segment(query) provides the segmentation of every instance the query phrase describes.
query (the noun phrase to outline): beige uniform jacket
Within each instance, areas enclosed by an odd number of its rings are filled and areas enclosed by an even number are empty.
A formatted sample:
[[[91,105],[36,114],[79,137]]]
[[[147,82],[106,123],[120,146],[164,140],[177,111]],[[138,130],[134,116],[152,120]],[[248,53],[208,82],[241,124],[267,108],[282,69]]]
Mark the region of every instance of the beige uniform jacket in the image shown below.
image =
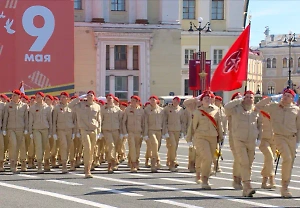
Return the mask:
[[[48,129],[50,135],[52,132],[52,111],[51,107],[46,104],[47,103],[37,104],[37,103],[30,107],[29,112],[29,133],[32,134],[33,130],[41,130]]]
[[[272,127],[274,134],[276,134],[286,136],[291,136],[295,134],[297,134],[297,142],[300,142],[300,112],[299,107],[293,104],[292,104],[288,106],[284,106],[280,103],[273,103],[267,104],[270,102],[270,98],[266,98],[257,103],[256,105],[258,109],[268,112],[270,114]]]
[[[131,106],[128,106],[125,110],[123,118],[123,123],[122,121],[123,127],[123,134],[128,134],[129,132],[132,133],[139,134],[143,135],[144,123],[144,110],[140,107],[135,108]]]
[[[3,130],[7,130],[6,129],[10,130],[14,130],[21,131],[28,130],[28,110],[29,110],[27,105],[20,101],[19,103],[10,102],[9,104],[5,106],[4,112],[3,125]]]
[[[5,103],[4,103],[0,101],[0,133],[1,133],[3,126],[3,121],[4,113]]]
[[[226,134],[227,134],[228,130],[228,119],[225,113],[225,110],[223,106],[219,107],[218,108],[219,110],[219,114],[221,118],[222,122],[223,133]]]
[[[260,112],[260,115],[262,119],[262,138],[271,139],[273,138],[273,131],[271,121],[265,114],[266,113],[268,114],[266,115],[270,115],[266,112],[263,111],[263,112],[264,113]]]
[[[105,105],[101,108],[102,127],[102,130],[109,131],[119,130],[122,131],[122,118],[123,114],[121,110],[118,106],[114,105],[111,106]]]
[[[163,108],[157,105],[154,107],[153,107],[149,105],[145,109],[145,125],[144,136],[148,136],[149,129],[150,130],[157,130],[155,131],[162,130],[162,135],[166,134],[165,125],[163,121],[164,121],[164,116],[165,116]]]
[[[236,99],[231,101],[224,106],[226,115],[231,117],[231,121],[230,122],[231,128],[230,128],[233,138],[237,140],[244,141],[256,141],[256,139],[261,139],[262,131],[262,121],[260,116],[259,111],[255,110],[253,106],[252,110],[246,111],[242,105],[242,100]]]
[[[68,105],[64,105],[60,103],[54,107],[53,114],[53,135],[56,134],[57,134],[57,130],[72,130],[74,134],[75,132],[75,118],[76,118],[75,114],[72,110]]]
[[[165,122],[164,120],[164,122],[166,126],[166,132],[170,132],[175,131],[184,133],[185,131],[186,133],[186,124],[187,120],[185,117],[186,115],[183,108],[179,106],[177,107],[172,106],[168,106],[164,108],[165,117],[164,115]]]

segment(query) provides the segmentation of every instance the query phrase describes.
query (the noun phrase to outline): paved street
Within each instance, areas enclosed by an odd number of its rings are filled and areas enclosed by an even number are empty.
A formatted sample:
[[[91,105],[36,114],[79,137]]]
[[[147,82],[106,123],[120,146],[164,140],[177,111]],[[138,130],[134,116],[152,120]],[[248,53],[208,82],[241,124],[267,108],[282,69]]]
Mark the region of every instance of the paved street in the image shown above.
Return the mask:
[[[181,141],[178,151],[179,173],[170,173],[164,165],[157,174],[152,174],[148,168],[143,168],[136,174],[129,173],[129,169],[125,163],[120,166],[119,171],[109,175],[106,170],[107,165],[105,164],[93,171],[94,179],[84,179],[83,168],[69,174],[60,174],[59,170],[52,169],[52,173],[46,173],[42,175],[37,175],[34,170],[24,173],[13,175],[8,171],[0,175],[0,207],[16,208],[20,207],[25,208],[39,207],[46,208],[65,208],[69,207],[74,208],[100,207],[107,208],[115,207],[126,208],[183,207],[189,208],[210,207],[283,207],[300,207],[300,164],[299,153],[295,163],[290,189],[293,194],[294,198],[290,199],[281,199],[279,187],[275,191],[261,190],[260,187],[261,178],[260,174],[263,158],[258,148],[252,172],[253,186],[257,188],[257,192],[253,198],[248,199],[241,197],[241,191],[232,190],[231,184],[232,182],[232,156],[228,144],[224,145],[223,153],[224,161],[222,161],[220,166],[223,172],[211,177],[212,190],[208,191],[201,190],[200,186],[194,182],[194,174],[188,172],[187,167],[187,157],[188,147],[184,141]],[[160,150],[161,154],[162,165],[166,164],[166,150],[164,141]],[[279,172],[276,177],[276,182],[280,185],[280,167]],[[142,155],[144,156],[145,145],[143,142],[143,148]],[[140,164],[144,164],[143,156]]]

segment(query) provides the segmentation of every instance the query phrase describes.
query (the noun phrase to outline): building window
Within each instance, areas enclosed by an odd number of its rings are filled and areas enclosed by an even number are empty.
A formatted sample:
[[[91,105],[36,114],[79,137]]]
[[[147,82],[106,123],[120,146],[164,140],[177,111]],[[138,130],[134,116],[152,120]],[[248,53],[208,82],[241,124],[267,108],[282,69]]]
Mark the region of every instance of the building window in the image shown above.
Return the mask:
[[[283,58],[283,65],[282,63],[283,67],[283,68],[287,68],[288,67],[287,58]]]
[[[266,93],[271,94],[275,94],[275,88],[272,84],[271,86],[268,86],[268,92]]]
[[[77,10],[81,10],[82,8],[82,0],[74,0],[74,9]]]
[[[212,0],[212,20],[223,20],[224,18],[224,0]]]
[[[133,70],[139,70],[139,46],[133,46]]]
[[[106,70],[110,70],[110,46],[108,45],[106,45]]]
[[[185,49],[184,64],[187,65],[189,64],[189,60],[192,60],[193,59],[193,55],[195,52],[195,50],[193,49]]]
[[[111,0],[111,11],[125,11],[125,0]]]
[[[134,76],[133,79],[133,94],[138,96],[139,94],[139,76]]]
[[[271,59],[269,57],[267,60],[267,68],[271,68],[272,62],[271,64]]]
[[[183,19],[195,19],[195,0],[183,0]]]
[[[110,76],[106,76],[105,87],[105,95],[109,94],[110,92]]]
[[[223,50],[215,49],[213,55],[213,59],[214,57],[213,62],[214,65],[218,65],[222,59],[223,57]]]
[[[128,96],[128,77],[126,76],[116,76],[115,79],[115,96],[122,100],[127,100]]]
[[[272,68],[276,68],[276,58],[273,58],[272,61]]]
[[[288,65],[292,68],[293,66],[293,58],[291,56],[290,61]]]
[[[189,81],[190,80],[186,79],[184,81],[184,95],[193,95],[193,92],[190,90],[189,85]]]
[[[127,46],[125,45],[119,45],[115,46],[115,69],[118,70],[123,69],[127,69]]]

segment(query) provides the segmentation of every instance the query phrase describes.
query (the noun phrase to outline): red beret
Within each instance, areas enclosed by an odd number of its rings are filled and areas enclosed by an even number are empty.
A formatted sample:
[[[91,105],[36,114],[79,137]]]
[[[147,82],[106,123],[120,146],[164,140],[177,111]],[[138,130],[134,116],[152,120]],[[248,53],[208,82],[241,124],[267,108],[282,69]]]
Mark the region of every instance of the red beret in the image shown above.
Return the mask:
[[[88,94],[93,94],[95,97],[95,92],[91,90],[86,93]]]
[[[249,90],[245,92],[244,95],[245,97],[246,94],[250,94],[254,95],[254,92],[250,90]]]
[[[182,100],[180,98],[176,96],[176,97],[173,98],[173,100],[177,100],[179,102]]]
[[[268,98],[268,96],[263,96],[262,99]]]
[[[62,96],[63,95],[67,97],[69,97],[69,93],[65,92],[61,92],[60,96],[61,95]]]
[[[99,101],[95,96],[94,100],[95,102],[99,102]]]
[[[54,97],[50,95],[46,95],[46,99],[48,96],[49,99],[53,101],[54,99]]]
[[[132,98],[130,99],[137,99],[135,100],[140,101],[140,97],[135,95],[134,95],[130,97]]]
[[[144,105],[145,107],[150,104],[150,102],[146,102]]]
[[[14,94],[16,94],[20,96],[22,95],[22,92],[19,90],[15,90],[11,92]]]
[[[106,98],[109,97],[109,96],[114,98],[114,95],[110,93],[106,95]]]
[[[149,100],[153,98],[154,99],[158,101],[159,100],[157,96],[153,95],[149,97]]]
[[[295,97],[295,95],[296,95],[294,91],[290,89],[286,89],[285,91],[284,89],[284,93],[288,93],[292,94],[293,97]]]
[[[127,103],[123,102],[121,102],[120,105],[127,107],[129,105]]]
[[[45,97],[45,94],[42,92],[38,92],[34,95],[39,95],[43,97]]]
[[[119,102],[119,98],[117,97],[113,97],[113,99],[117,102]]]
[[[218,96],[216,96],[215,99],[221,101],[223,100],[222,97]]]
[[[210,91],[211,97],[211,98],[215,98],[216,97],[212,91]]]
[[[6,99],[6,95],[2,94],[1,93],[0,97]]]
[[[25,95],[22,97],[28,101],[30,100],[28,96],[26,95]]]
[[[80,101],[84,101],[83,97],[81,100],[80,98]]]
[[[53,96],[54,100],[60,101],[59,100],[59,98],[55,96],[54,98]]]
[[[30,99],[31,100],[32,99],[36,99],[36,97],[35,96],[31,96]]]
[[[99,100],[99,102],[102,106],[103,105],[106,103],[102,100]]]
[[[233,94],[231,98],[231,100],[234,100],[236,96],[241,95],[241,93],[239,92],[237,92]]]
[[[210,91],[204,91],[200,97],[200,101],[202,101],[204,97],[208,96],[208,97],[212,98],[213,95],[212,94]]]
[[[7,99],[7,102],[9,102],[11,101],[11,99],[7,97],[6,101]]]
[[[73,96],[72,95],[71,100],[78,98],[78,96]]]

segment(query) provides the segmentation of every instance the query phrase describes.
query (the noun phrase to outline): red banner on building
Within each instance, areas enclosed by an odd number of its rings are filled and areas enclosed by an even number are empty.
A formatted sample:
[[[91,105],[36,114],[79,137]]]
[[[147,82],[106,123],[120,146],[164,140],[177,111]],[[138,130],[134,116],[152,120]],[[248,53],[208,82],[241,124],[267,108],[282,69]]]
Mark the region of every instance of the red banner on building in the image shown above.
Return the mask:
[[[42,88],[46,92],[50,92],[52,88],[56,91],[67,90],[68,86],[74,86],[74,6],[72,0],[62,0],[58,1],[48,0],[0,0],[0,65],[2,80],[1,78],[0,93],[10,92],[18,87],[21,81],[24,81],[25,90],[34,91],[34,89]]]

